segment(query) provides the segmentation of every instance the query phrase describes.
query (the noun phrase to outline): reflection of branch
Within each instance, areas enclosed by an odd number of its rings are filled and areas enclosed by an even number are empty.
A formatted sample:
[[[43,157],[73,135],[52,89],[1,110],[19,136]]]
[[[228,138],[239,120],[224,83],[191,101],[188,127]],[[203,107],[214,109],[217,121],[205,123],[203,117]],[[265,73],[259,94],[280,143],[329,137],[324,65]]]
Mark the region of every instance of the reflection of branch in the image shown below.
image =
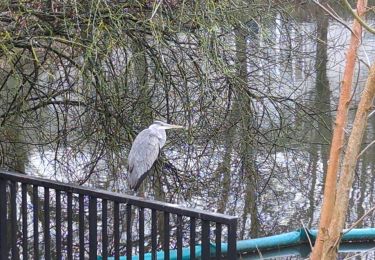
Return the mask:
[[[347,0],[343,0],[343,2],[347,8],[359,23],[368,31],[373,34],[375,34],[375,29],[370,27],[353,9]]]
[[[88,104],[84,104],[86,103],[79,101],[70,100],[66,101],[43,101],[36,105],[30,108],[19,111],[11,112],[0,115],[0,118],[5,118],[12,115],[24,113],[38,110],[39,109],[46,107],[50,105],[60,105],[79,106],[85,106]]]

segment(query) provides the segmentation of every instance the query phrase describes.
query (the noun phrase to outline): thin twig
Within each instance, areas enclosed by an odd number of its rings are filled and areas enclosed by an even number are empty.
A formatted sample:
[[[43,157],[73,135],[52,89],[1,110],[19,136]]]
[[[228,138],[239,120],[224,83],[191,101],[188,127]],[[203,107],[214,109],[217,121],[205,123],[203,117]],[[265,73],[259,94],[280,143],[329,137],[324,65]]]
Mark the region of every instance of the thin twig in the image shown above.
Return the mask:
[[[375,110],[374,110],[368,115],[368,120],[374,113],[375,115]]]
[[[358,154],[357,159],[370,147],[374,144],[375,144],[375,140],[374,140],[369,144]]]
[[[307,236],[311,251],[313,250],[313,246],[310,238],[309,233],[303,222],[301,220],[301,223],[305,232]]]
[[[344,26],[349,30],[350,30],[353,35],[356,35],[357,38],[358,36],[354,33],[354,32],[350,26],[346,24],[343,20],[334,14],[324,6],[318,1],[317,0],[313,0],[314,3],[316,4],[332,17],[332,18]]]
[[[353,259],[357,257],[357,256],[361,256],[370,252],[375,251],[375,247],[371,248],[363,252],[361,252],[357,254],[351,255],[353,256],[349,256],[345,258],[344,259],[344,260]]]
[[[343,0],[344,3],[347,8],[359,23],[369,32],[373,34],[375,34],[375,29],[370,27],[353,9],[347,0]]]
[[[343,235],[347,233],[353,229],[355,227],[367,216],[375,210],[375,206],[373,207],[369,210],[361,217],[354,223],[352,225],[349,229],[344,232],[343,231]]]

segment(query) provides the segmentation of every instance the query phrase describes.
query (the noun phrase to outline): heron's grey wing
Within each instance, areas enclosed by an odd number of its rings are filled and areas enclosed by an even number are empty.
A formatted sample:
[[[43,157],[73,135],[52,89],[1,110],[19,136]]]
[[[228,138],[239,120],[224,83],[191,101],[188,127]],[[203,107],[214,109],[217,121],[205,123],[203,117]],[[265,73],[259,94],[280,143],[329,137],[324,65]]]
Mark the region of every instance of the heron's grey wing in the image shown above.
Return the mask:
[[[145,129],[136,137],[132,145],[128,158],[128,181],[130,188],[134,189],[139,183],[151,168],[158,156],[160,147],[158,137],[154,134],[148,129]]]

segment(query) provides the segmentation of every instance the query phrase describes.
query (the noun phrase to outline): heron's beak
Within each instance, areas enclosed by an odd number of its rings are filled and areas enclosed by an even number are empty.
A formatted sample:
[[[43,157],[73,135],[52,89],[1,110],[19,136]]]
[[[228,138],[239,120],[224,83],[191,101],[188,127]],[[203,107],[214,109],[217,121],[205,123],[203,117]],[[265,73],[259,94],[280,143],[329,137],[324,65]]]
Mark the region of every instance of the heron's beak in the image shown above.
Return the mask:
[[[184,126],[176,125],[169,125],[167,126],[168,128],[166,129],[173,129],[186,128]]]

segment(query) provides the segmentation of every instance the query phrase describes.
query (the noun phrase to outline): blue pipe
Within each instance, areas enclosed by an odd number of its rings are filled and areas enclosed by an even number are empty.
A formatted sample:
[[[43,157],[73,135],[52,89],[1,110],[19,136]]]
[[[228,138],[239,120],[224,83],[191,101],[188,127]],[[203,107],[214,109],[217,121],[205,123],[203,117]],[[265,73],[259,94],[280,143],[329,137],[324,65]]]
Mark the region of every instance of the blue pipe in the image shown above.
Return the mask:
[[[250,252],[259,250],[283,248],[290,246],[307,243],[309,238],[312,242],[315,241],[317,234],[317,230],[311,230],[299,229],[299,230],[272,236],[239,241],[237,243],[237,252]],[[357,241],[375,240],[375,228],[363,228],[361,229],[353,229],[343,235],[342,240],[344,242],[353,241]],[[186,260],[190,260],[190,248],[188,247],[182,249],[183,259]],[[228,249],[228,243],[221,243],[221,250],[223,254],[227,253]],[[198,259],[201,255],[202,250],[201,245],[196,245],[195,250]],[[170,259],[172,260],[177,259],[177,250],[170,250]],[[211,255],[215,255],[215,244],[210,244],[210,251]],[[157,259],[164,259],[164,252],[160,250],[157,254]],[[146,253],[144,259],[147,260],[151,260],[151,253]],[[133,256],[131,260],[138,260],[139,256]],[[127,260],[126,256],[122,256],[119,260]],[[113,257],[109,257],[108,260],[113,260]],[[100,256],[96,259],[101,260]]]

